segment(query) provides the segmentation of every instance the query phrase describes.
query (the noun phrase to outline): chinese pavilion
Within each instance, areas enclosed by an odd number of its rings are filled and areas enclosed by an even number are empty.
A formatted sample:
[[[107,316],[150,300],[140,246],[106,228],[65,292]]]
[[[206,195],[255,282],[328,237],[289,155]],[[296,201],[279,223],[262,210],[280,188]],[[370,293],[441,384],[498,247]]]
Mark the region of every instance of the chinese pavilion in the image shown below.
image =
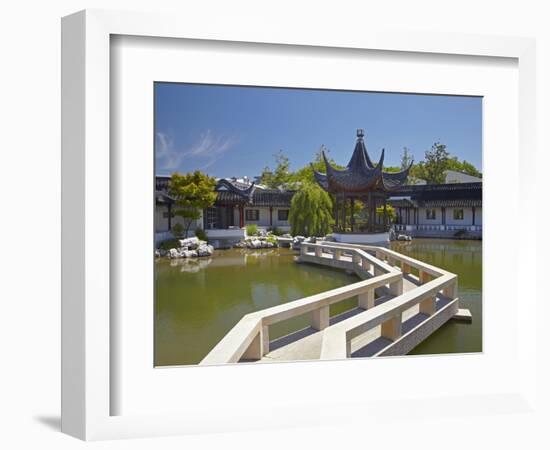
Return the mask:
[[[326,169],[326,173],[321,173],[314,170],[314,175],[317,182],[323,189],[334,196],[335,231],[342,232],[374,232],[387,231],[387,200],[390,195],[406,183],[411,164],[401,172],[384,172],[383,168],[384,156],[383,148],[379,162],[374,164],[368,154],[364,141],[364,131],[358,128],[356,145],[349,163],[344,169],[339,169],[332,166],[323,150],[322,154]],[[354,211],[356,199],[364,204],[367,219],[366,223],[357,224],[353,213],[349,213],[349,223],[347,223],[347,213]],[[383,207],[382,219],[377,219],[375,210],[379,207]]]

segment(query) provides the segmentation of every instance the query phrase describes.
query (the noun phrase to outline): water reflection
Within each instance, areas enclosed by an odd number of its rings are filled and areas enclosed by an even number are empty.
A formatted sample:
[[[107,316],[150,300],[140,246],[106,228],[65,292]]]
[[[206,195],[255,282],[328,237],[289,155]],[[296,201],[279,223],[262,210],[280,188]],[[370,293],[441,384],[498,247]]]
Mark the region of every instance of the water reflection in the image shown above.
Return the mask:
[[[172,260],[156,260],[155,309],[155,365],[181,365],[198,363],[245,314],[355,282],[356,277],[337,270],[294,262],[295,253],[289,249],[232,249],[215,251],[213,257]],[[473,315],[473,324],[449,322],[411,352],[412,354],[482,351],[482,296],[482,249],[480,241],[428,240],[417,239],[411,242],[395,242],[391,244],[392,249],[458,274],[460,304],[470,309]],[[309,325],[309,317],[300,317],[271,327],[270,333],[273,339]],[[353,306],[357,300],[353,299],[331,308],[331,315],[337,314]]]
[[[245,314],[358,281],[355,277],[342,272],[321,267],[295,264],[294,259],[296,253],[288,249],[262,249],[256,250],[233,249],[216,251],[212,258],[195,258],[191,260],[158,260],[156,266],[155,365],[197,364],[213,347]],[[308,317],[299,317],[273,327],[270,331],[272,338],[284,335],[308,325]]]
[[[461,307],[469,308],[473,316],[472,324],[449,322],[437,331],[410,353],[413,354],[429,354],[455,352],[477,352],[482,351],[482,241],[430,239],[417,239],[409,243],[392,242],[391,249],[445,269],[458,275],[459,286],[458,291]]]

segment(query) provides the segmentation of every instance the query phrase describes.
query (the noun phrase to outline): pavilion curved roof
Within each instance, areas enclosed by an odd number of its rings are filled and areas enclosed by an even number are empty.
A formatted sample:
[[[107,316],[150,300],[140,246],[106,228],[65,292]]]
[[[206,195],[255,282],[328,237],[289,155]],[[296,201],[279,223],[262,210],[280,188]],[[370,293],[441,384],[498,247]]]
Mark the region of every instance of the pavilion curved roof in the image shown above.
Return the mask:
[[[219,193],[226,191],[230,193],[235,197],[247,202],[251,201],[253,195],[256,188],[254,181],[248,187],[240,186],[235,182],[232,182],[224,178],[218,180],[215,190]]]
[[[344,169],[338,169],[332,166],[326,156],[323,150],[322,155],[326,169],[326,173],[317,172],[314,168],[314,177],[318,184],[326,191],[332,193],[365,193],[376,190],[391,191],[405,184],[411,167],[412,163],[405,170],[398,172],[383,172],[384,153],[385,153],[383,148],[378,164],[374,164],[370,158],[363,140],[363,130],[357,130],[357,140],[354,151],[348,164]]]

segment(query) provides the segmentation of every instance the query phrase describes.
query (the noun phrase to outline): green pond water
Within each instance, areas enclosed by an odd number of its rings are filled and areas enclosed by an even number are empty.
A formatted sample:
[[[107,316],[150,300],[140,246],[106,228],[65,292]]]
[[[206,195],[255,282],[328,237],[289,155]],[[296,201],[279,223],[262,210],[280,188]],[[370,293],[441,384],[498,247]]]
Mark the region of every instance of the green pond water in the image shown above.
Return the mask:
[[[342,271],[306,264],[295,264],[294,259],[298,252],[283,248],[255,250],[235,249],[215,251],[213,257],[188,260],[171,260],[161,259],[156,261],[155,300],[155,366],[197,364],[245,314],[355,282],[357,278]],[[417,240],[410,243],[392,243],[393,249],[459,274],[459,292],[462,307],[470,308],[474,317],[473,324],[449,322],[410,353],[417,354],[481,351],[481,241]],[[308,326],[310,318],[306,315],[270,326],[270,338],[274,339]],[[331,306],[331,316],[355,307],[357,299],[353,298]]]

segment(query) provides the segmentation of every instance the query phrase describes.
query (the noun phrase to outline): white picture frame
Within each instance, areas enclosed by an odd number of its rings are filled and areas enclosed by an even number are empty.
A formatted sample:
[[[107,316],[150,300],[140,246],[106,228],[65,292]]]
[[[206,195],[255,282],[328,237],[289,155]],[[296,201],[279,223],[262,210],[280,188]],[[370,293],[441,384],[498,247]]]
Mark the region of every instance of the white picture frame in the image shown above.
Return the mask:
[[[397,33],[393,32],[331,33],[310,28],[305,32],[288,30],[270,32],[251,25],[235,29],[229,24],[218,23],[211,27],[204,27],[204,23],[170,15],[98,11],[81,11],[63,19],[62,156],[62,431],[87,440],[219,431],[250,430],[273,427],[320,424],[325,425],[354,417],[374,417],[383,404],[378,400],[371,403],[349,399],[298,406],[284,400],[272,408],[278,412],[275,419],[269,404],[252,411],[219,401],[215,412],[197,406],[195,412],[112,415],[114,390],[121,388],[112,381],[111,364],[119,355],[112,351],[111,337],[114,333],[110,300],[113,282],[110,278],[111,254],[111,197],[112,191],[110,109],[112,100],[110,87],[111,35],[171,38],[244,43],[297,45],[303,48],[327,48],[334,52],[361,49],[389,52],[406,52],[415,55],[438,54],[517,59],[519,88],[518,111],[519,148],[521,152],[516,198],[522,198],[524,219],[535,223],[535,199],[530,194],[535,180],[528,176],[528,168],[534,164],[535,134],[535,45],[533,39],[442,34]],[[536,328],[532,326],[532,311],[536,310],[536,285],[522,286],[522,306],[517,315],[517,377],[499,394],[472,393],[469,399],[452,397],[456,392],[449,391],[450,398],[431,398],[434,407],[464,415],[498,411],[499,405],[506,403],[517,413],[535,407],[536,392]],[[511,262],[517,270],[518,277],[534,278],[536,249],[533,240],[526,239],[516,251],[517,259],[533,261],[529,266]],[[312,376],[326,363],[301,365],[301,370]],[[356,362],[343,369],[340,362],[330,366],[342,371],[357,368]],[[256,371],[257,377],[276,368],[265,365]],[[399,399],[421,405],[421,401],[414,395]],[[518,292],[513,291],[508,294],[517,301]],[[385,408],[385,414],[392,416],[392,408]],[[387,366],[396,364],[388,359]]]

